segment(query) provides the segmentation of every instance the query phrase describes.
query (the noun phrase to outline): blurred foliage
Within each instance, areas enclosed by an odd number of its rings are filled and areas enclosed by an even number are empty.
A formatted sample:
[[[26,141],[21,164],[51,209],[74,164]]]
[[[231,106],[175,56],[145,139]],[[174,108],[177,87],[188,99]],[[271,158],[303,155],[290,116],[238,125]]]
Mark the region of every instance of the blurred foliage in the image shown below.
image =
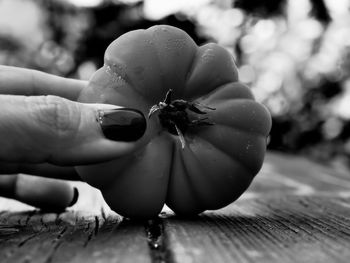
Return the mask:
[[[349,163],[350,149],[350,42],[350,29],[349,0],[195,0],[191,1],[179,0],[168,1],[158,0],[64,0],[0,0],[0,64],[29,67],[64,76],[86,79],[103,63],[103,53],[110,42],[125,32],[158,24],[170,24],[183,29],[193,37],[198,44],[214,41],[226,47],[235,56],[240,72],[240,79],[251,87],[257,99],[268,107],[273,117],[273,126],[268,146],[270,149],[307,155],[321,161],[336,164]]]

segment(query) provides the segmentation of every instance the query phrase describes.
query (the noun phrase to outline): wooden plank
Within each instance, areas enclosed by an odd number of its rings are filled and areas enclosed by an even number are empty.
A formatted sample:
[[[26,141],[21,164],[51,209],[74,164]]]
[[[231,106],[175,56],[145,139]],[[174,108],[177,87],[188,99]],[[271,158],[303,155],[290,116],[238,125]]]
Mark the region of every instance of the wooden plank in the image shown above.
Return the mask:
[[[181,219],[170,214],[163,220],[165,237],[167,241],[167,249],[173,262],[348,262],[350,255],[350,182],[348,175],[335,173],[327,168],[299,158],[270,154],[267,159],[262,170],[248,191],[235,203],[218,211],[204,213],[196,218],[189,220]]]
[[[7,210],[0,213],[0,262],[46,262],[137,262],[151,262],[151,255],[149,249],[148,237],[145,228],[144,222],[140,222],[123,219],[118,215],[114,213],[100,203],[100,208],[96,203],[93,210],[91,204],[87,205],[86,201],[92,198],[96,201],[94,192],[84,193],[84,187],[79,190],[82,198],[79,204],[73,209],[61,214],[49,213],[42,213],[30,207],[22,205],[14,201],[10,200],[0,199],[0,202],[5,204],[12,203],[15,212],[11,212],[10,206],[3,205]],[[24,211],[15,207],[18,206],[23,207]],[[93,196],[86,196],[88,194]]]
[[[56,262],[127,262],[143,262],[147,263],[151,261],[146,234],[142,223],[128,220],[123,220],[117,223],[114,218],[109,218],[102,226],[99,230],[94,233],[90,240],[84,244],[84,248],[75,253],[74,257],[66,258],[67,261],[62,261],[62,257],[58,257]],[[68,242],[58,251],[61,255],[67,253],[72,245]],[[73,233],[71,237],[74,241],[76,234]]]
[[[124,219],[111,211],[103,202],[100,193],[92,190],[84,184],[77,184],[81,195],[77,204],[64,213],[42,213],[30,207],[11,200],[0,198],[0,262],[157,262],[185,262],[331,262],[348,262],[350,255],[350,174],[338,172],[302,158],[270,153],[267,157],[262,170],[246,193],[236,203],[217,211],[209,211],[195,218],[187,219],[175,217],[168,209],[157,219],[143,222]]]
[[[209,213],[201,216],[194,220],[187,220],[171,218],[165,221],[165,231],[174,262],[311,262],[347,262],[350,255],[350,232],[349,221],[334,213],[326,214],[320,205],[312,205],[304,200],[303,206],[298,198],[289,197],[284,200],[269,199],[256,201],[252,200],[246,201],[242,206],[232,205],[229,213],[227,208],[225,213]],[[312,198],[313,202],[325,204],[324,200]],[[338,206],[338,212],[342,211]]]

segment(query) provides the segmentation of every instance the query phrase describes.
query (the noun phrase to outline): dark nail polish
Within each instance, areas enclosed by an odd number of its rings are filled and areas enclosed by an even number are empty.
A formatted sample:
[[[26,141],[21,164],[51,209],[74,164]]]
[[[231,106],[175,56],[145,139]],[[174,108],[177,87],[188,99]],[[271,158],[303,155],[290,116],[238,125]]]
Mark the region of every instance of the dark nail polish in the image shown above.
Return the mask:
[[[111,140],[118,141],[123,141],[127,142],[131,141],[135,141],[142,137],[145,132],[146,128],[146,119],[142,112],[138,110],[134,109],[126,108],[119,108],[121,109],[105,110],[98,110],[98,122],[100,123],[103,133],[105,137]]]
[[[73,197],[69,205],[67,206],[69,207],[74,206],[72,205],[76,204],[77,201],[79,196],[79,192],[77,188],[75,186],[74,189]]]

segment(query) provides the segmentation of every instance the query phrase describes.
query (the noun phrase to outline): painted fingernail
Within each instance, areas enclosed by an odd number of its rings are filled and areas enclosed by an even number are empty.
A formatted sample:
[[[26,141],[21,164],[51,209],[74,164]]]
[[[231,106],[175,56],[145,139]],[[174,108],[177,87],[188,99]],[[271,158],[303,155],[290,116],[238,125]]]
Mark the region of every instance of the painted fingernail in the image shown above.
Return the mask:
[[[131,141],[135,141],[142,137],[145,132],[146,128],[146,119],[142,112],[138,110],[134,109],[126,108],[117,108],[119,109],[105,110],[98,110],[97,120],[100,124],[105,137],[111,140],[118,141],[123,141],[127,142]]]
[[[79,192],[77,188],[75,186],[74,188],[73,197],[71,201],[68,206],[69,207],[70,207],[76,204],[77,201],[79,197]]]

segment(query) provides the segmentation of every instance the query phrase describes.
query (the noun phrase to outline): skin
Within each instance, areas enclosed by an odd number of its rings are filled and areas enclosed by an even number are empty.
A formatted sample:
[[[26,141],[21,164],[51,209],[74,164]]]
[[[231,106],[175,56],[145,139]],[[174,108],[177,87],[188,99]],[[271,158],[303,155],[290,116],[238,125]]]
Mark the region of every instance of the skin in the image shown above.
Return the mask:
[[[76,102],[79,95],[86,86],[88,82],[64,78],[33,70],[0,65],[0,138],[1,142],[0,155],[0,196],[11,198],[32,204],[38,207],[51,208],[68,206],[74,195],[72,186],[68,183],[61,180],[81,180],[73,166],[108,161],[132,151],[137,143],[118,142],[109,140],[104,137],[100,127],[96,120],[97,110],[118,108],[118,106],[105,104],[85,104]],[[21,175],[18,173],[23,173],[38,176],[34,177]],[[53,180],[46,177],[56,178],[60,180]],[[36,190],[32,190],[34,185]]]

